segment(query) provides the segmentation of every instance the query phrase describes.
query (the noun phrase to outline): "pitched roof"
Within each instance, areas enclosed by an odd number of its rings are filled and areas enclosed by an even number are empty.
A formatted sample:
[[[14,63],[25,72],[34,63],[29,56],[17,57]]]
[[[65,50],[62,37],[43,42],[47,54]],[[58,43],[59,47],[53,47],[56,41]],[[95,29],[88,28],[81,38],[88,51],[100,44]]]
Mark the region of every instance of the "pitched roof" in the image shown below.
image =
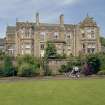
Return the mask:
[[[93,26],[96,27],[97,25],[95,21],[94,21],[92,17],[90,17],[87,15],[85,19],[84,18],[83,22],[80,23],[82,27],[83,26],[88,26],[86,27],[90,26],[89,27]]]
[[[31,26],[35,27],[37,30],[37,28],[40,29],[46,29],[50,30],[57,29],[61,29],[60,24],[56,24],[46,23],[39,23],[39,27],[36,26],[36,23],[32,22],[18,22],[16,23],[17,27],[24,27],[29,26],[27,27]],[[66,29],[69,28],[73,29],[75,25],[71,24],[64,24],[64,28]]]

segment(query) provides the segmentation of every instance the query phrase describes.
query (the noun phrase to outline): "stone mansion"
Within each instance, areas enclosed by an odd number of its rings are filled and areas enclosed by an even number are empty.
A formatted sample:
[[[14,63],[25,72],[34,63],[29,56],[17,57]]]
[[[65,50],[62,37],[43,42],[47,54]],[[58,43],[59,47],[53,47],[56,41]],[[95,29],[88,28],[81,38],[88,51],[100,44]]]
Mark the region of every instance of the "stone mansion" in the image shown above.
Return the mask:
[[[83,21],[78,24],[65,24],[64,21],[64,15],[60,15],[59,19],[59,23],[56,24],[42,23],[40,21],[39,13],[37,13],[36,16],[36,22],[31,22],[25,21],[27,22],[22,22],[16,21],[16,26],[7,26],[6,32],[5,43],[5,52],[10,55],[16,56],[19,55],[30,54],[37,57],[43,57],[44,55],[44,50],[46,47],[46,42],[48,41],[56,46],[57,52],[57,53],[61,54],[65,54],[68,56],[72,54],[72,55],[77,56],[82,53],[84,54],[91,53],[96,53],[101,51],[100,36],[100,29],[94,20],[94,19],[87,15]]]

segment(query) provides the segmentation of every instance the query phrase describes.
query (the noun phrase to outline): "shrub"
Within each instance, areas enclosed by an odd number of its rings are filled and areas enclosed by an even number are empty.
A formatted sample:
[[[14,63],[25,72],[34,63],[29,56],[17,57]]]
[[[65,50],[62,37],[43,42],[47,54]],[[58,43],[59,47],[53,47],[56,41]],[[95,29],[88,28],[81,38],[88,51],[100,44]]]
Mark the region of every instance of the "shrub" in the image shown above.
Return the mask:
[[[100,71],[96,74],[101,75],[105,75],[105,71],[103,70],[104,71]]]
[[[61,68],[59,70],[60,73],[69,72],[71,71],[73,67],[73,63],[72,62],[69,62],[65,65],[61,65]]]
[[[93,73],[92,68],[90,64],[85,64],[83,68],[82,73],[86,76],[91,75]]]
[[[64,73],[66,69],[66,65],[61,65],[61,68],[59,70],[60,73]]]
[[[100,70],[101,64],[99,57],[95,54],[92,54],[87,56],[87,60],[86,61],[89,66],[91,66],[91,70],[93,74],[95,74]]]
[[[104,53],[100,53],[98,54],[97,55],[99,59],[101,64],[100,66],[100,70],[102,71],[105,70],[105,54]]]
[[[66,54],[57,54],[56,57],[58,59],[66,59],[67,55],[66,57]]]
[[[18,76],[27,77],[29,77],[34,76],[36,71],[35,70],[33,66],[33,65],[26,63],[22,64],[19,68],[18,72]]]
[[[21,56],[18,56],[17,59],[17,65],[19,66],[23,64],[23,63],[27,63],[33,65],[35,64],[37,67],[40,67],[40,63],[39,59],[36,58],[30,55],[25,55]]]
[[[0,67],[0,77],[4,76],[3,66],[1,64]]]
[[[18,74],[17,72],[18,76],[25,76],[23,77],[27,76],[25,77],[36,76],[34,75],[39,74],[40,62],[38,59],[33,57],[34,56],[29,55],[25,55],[17,57],[17,64]]]

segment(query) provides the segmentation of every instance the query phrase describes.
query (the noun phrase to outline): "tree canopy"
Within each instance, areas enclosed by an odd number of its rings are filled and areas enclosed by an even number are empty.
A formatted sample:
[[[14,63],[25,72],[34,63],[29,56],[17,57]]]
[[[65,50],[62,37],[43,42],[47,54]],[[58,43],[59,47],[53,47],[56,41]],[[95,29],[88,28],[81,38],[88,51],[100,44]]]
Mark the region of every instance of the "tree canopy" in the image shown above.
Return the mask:
[[[57,51],[55,45],[53,43],[47,42],[46,46],[47,46],[45,50],[45,56],[48,58],[55,58],[57,55]]]
[[[100,37],[101,45],[105,47],[105,37]]]

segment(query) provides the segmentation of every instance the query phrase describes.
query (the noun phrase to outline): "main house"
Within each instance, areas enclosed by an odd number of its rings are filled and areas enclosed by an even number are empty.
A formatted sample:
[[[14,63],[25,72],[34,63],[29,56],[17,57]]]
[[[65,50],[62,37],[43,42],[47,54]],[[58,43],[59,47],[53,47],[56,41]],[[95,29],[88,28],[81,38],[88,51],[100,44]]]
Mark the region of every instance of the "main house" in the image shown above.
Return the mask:
[[[5,42],[5,52],[9,54],[10,55],[16,56],[19,55],[30,54],[37,57],[43,57],[45,52],[44,50],[46,47],[46,42],[48,41],[56,46],[57,52],[60,54],[65,54],[69,57],[72,53],[73,56],[77,56],[82,53],[84,54],[91,53],[97,53],[101,51],[100,36],[100,29],[96,23],[92,18],[87,15],[83,21],[78,24],[65,24],[64,21],[64,15],[60,15],[59,20],[60,22],[56,24],[42,23],[40,22],[39,13],[37,13],[36,16],[36,22],[22,22],[16,21],[16,26],[8,26],[7,28]]]

